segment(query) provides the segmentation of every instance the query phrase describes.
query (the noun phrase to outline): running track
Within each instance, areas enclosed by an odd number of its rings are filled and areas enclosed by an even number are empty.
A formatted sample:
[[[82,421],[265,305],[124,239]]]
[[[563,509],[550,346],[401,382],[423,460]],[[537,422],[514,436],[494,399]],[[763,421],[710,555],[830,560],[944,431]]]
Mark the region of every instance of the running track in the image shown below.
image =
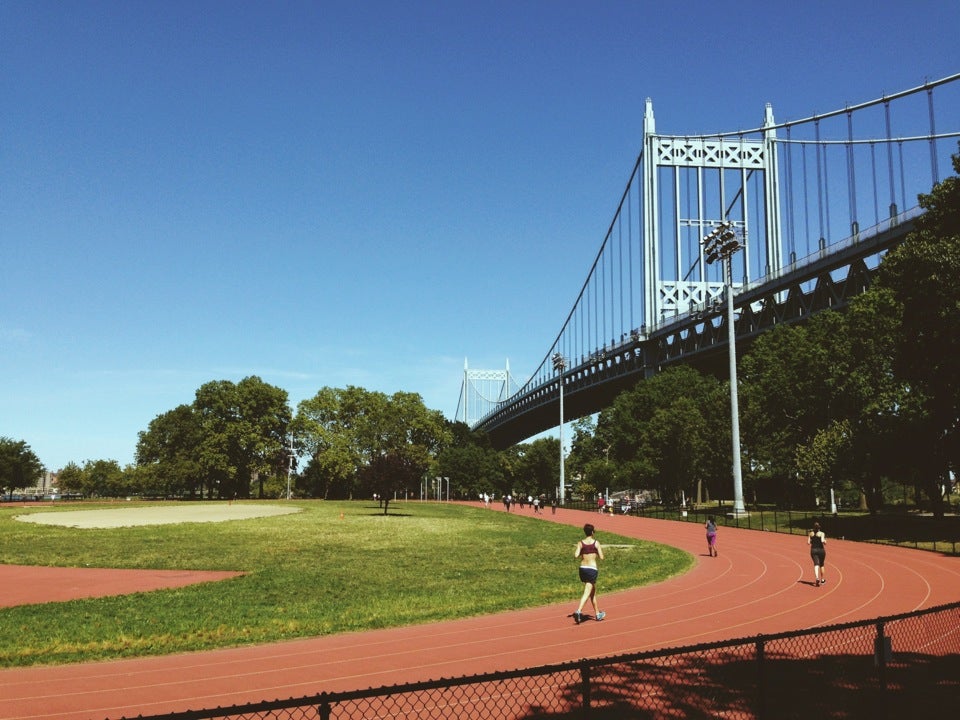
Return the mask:
[[[579,526],[592,521],[602,543],[605,531],[672,545],[695,554],[695,567],[685,575],[651,586],[604,596],[600,574],[600,605],[609,615],[603,623],[588,622],[576,627],[568,616],[579,597],[564,604],[424,626],[298,640],[283,643],[143,659],[0,671],[0,720],[101,720],[228,705],[527,667],[585,658],[695,644],[878,617],[960,600],[960,559],[920,551],[828,539],[827,584],[817,589],[812,583],[812,567],[804,537],[720,527],[717,559],[706,555],[702,529],[696,524],[561,509],[555,516],[546,511],[541,519]],[[571,554],[580,533],[571,531]]]

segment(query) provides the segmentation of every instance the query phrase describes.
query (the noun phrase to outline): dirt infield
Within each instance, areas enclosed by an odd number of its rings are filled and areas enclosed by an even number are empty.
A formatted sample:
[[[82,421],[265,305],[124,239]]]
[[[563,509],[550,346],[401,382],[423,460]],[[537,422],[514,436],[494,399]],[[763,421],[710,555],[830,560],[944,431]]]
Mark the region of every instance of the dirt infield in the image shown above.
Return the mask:
[[[605,622],[574,625],[569,616],[579,595],[579,582],[572,581],[571,599],[562,604],[454,621],[169,656],[96,663],[0,670],[0,720],[99,720],[212,707],[503,670],[722,640],[865,619],[926,608],[960,599],[960,560],[932,553],[839,540],[830,540],[826,586],[815,588],[806,537],[721,528],[719,558],[708,557],[702,527],[688,523],[563,510],[541,519],[576,526],[592,521],[600,538],[607,532],[669,544],[695,554],[697,562],[688,573],[657,584],[611,594],[601,594]]]
[[[34,523],[87,529],[141,526],[166,524],[220,522],[288,514],[300,512],[300,508],[292,507],[239,503],[192,503],[173,506],[124,507],[104,509],[55,512],[37,512],[14,516],[15,520]]]

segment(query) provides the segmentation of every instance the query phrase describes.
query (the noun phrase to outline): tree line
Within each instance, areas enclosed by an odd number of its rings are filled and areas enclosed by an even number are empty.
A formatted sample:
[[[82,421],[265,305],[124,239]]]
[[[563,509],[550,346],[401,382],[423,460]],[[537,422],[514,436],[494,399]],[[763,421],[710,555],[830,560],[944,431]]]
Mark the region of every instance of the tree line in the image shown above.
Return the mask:
[[[823,311],[802,324],[783,325],[757,336],[738,360],[744,495],[748,502],[807,507],[826,501],[832,491],[866,509],[876,509],[910,491],[939,513],[957,467],[960,427],[960,180],[952,175],[918,199],[925,211],[905,242],[882,258],[874,283],[842,312]],[[386,501],[418,495],[440,479],[452,497],[557,495],[560,441],[546,437],[498,451],[485,436],[426,407],[418,394],[405,392],[388,395],[355,387],[323,388],[292,411],[286,391],[254,377],[209,382],[196,391],[194,401],[157,416],[138,436],[134,465],[122,468],[112,459],[72,463],[59,471],[59,488],[88,495],[211,498],[284,497],[288,486],[296,497],[337,498],[377,496]],[[732,497],[729,391],[726,378],[678,366],[635,384],[598,415],[576,420],[567,465],[573,493],[587,498],[608,490],[649,490],[665,500]],[[0,437],[0,481],[5,492],[30,485],[43,467],[24,442]],[[953,156],[954,171],[960,174],[960,155]]]

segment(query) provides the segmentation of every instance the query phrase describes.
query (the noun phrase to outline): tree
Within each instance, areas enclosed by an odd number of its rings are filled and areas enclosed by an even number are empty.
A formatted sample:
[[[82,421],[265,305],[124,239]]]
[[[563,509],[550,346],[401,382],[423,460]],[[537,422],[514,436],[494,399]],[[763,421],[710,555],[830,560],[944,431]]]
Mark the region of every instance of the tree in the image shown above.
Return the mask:
[[[487,436],[483,431],[472,432],[464,422],[447,422],[447,434],[450,439],[437,453],[437,475],[450,479],[452,491],[456,496],[463,498],[477,497],[482,494],[495,495],[506,491],[504,483],[504,469],[498,452],[491,447]]]
[[[218,381],[207,383],[197,390],[193,407],[200,419],[200,438],[197,459],[206,482],[209,496],[215,487],[219,497],[249,497],[253,483],[258,485],[258,495],[262,496],[261,475],[277,471],[279,457],[286,457],[286,437],[291,420],[286,391],[263,382],[259,377],[250,376],[237,383],[229,381]]]
[[[372,415],[371,429],[376,431],[369,436],[370,446],[366,450],[367,465],[378,470],[370,476],[373,481],[366,484],[366,489],[375,493],[383,500],[384,514],[387,514],[390,498],[398,491],[404,491],[418,485],[420,478],[426,475],[435,462],[436,455],[448,439],[446,423],[441,412],[427,409],[418,393],[398,392],[389,397],[385,404],[379,402],[376,406],[382,414],[378,418]]]
[[[141,492],[150,494],[202,496],[213,497],[250,497],[252,485],[256,485],[258,496],[262,497],[264,480],[286,474],[288,452],[286,438],[291,416],[286,391],[266,383],[256,376],[250,376],[237,383],[225,380],[206,383],[197,390],[193,404],[179,406],[156,417],[145,431],[140,431],[136,452],[137,472],[132,475]]]
[[[125,481],[124,472],[116,460],[99,459],[86,461],[82,469],[81,492],[88,497],[116,497],[127,494],[128,487]]]
[[[723,417],[722,386],[716,379],[685,366],[667,369],[618,396],[611,407],[601,413],[597,422],[596,443],[616,466],[615,471],[620,488],[656,488],[662,496],[679,499],[682,490],[692,492],[701,483],[709,483],[718,471],[718,459],[725,452],[729,469],[729,442],[726,450],[720,450],[717,440],[725,431],[716,428],[729,428],[729,409]]]
[[[876,283],[864,293],[853,299],[846,314],[846,332],[850,339],[851,361],[847,380],[851,409],[847,416],[851,435],[847,466],[850,479],[858,484],[861,509],[875,511],[882,507],[883,499],[882,486],[884,477],[903,481],[906,475],[898,470],[903,458],[908,458],[916,451],[905,445],[907,434],[912,434],[912,408],[915,404],[909,385],[895,373],[894,364],[902,326],[902,309],[890,290]]]
[[[818,431],[832,420],[846,418],[850,410],[849,387],[851,356],[845,318],[837,312],[827,311],[814,316],[804,325],[782,325],[759,336],[740,363],[741,428],[744,445],[763,492],[769,499],[806,504],[813,499],[813,488],[797,476],[796,447],[808,444]]]
[[[915,229],[900,246],[888,254],[878,271],[877,285],[890,290],[902,309],[902,328],[896,354],[895,371],[909,386],[917,402],[917,413],[912,422],[925,428],[923,445],[913,453],[917,461],[924,464],[920,483],[934,504],[935,513],[942,513],[941,488],[949,470],[956,469],[960,458],[960,283],[956,282],[960,274],[960,179],[955,175],[936,185],[928,195],[921,195],[918,202],[927,212],[917,219]],[[960,174],[960,153],[953,156],[954,171]]]
[[[546,437],[522,444],[519,449],[512,487],[513,491],[524,497],[546,495],[551,496],[555,494],[559,478],[559,460],[560,446],[558,438]]]
[[[419,394],[399,392],[391,396],[351,386],[344,389],[323,388],[314,397],[300,403],[292,427],[297,446],[311,457],[306,475],[330,493],[342,492],[351,495],[355,491],[379,495],[384,501],[384,514],[388,512],[389,501],[395,492],[417,486],[435,461],[436,455],[450,438],[442,413],[426,409]]]
[[[355,488],[354,482],[364,460],[364,446],[368,444],[367,416],[372,410],[372,400],[368,391],[352,386],[342,389],[323,387],[314,397],[301,402],[291,426],[296,446],[310,458],[304,475],[317,497],[350,497]]]
[[[85,488],[84,471],[76,462],[70,462],[59,471],[57,475],[57,479],[59,490],[63,493],[83,493]]]
[[[12,495],[13,491],[37,486],[43,472],[43,467],[36,455],[25,441],[16,441],[8,437],[0,437],[0,491]]]
[[[151,495],[176,496],[185,494],[191,497],[196,495],[201,475],[201,466],[198,458],[202,437],[202,428],[199,415],[192,405],[181,405],[176,408],[160,415],[150,422],[147,431],[140,431],[136,452],[136,461],[141,470],[139,477],[147,487],[141,487],[141,491]]]
[[[591,498],[602,488],[611,487],[614,476],[609,459],[609,448],[603,446],[596,432],[596,421],[590,416],[585,416],[574,421],[572,425],[571,451],[565,462],[565,481],[573,486],[573,491],[583,498]]]
[[[848,473],[846,466],[850,456],[851,436],[850,424],[848,420],[835,420],[816,432],[810,442],[798,446],[796,450],[796,463],[799,476],[807,480],[816,491],[818,497],[827,497],[833,491],[836,481]]]

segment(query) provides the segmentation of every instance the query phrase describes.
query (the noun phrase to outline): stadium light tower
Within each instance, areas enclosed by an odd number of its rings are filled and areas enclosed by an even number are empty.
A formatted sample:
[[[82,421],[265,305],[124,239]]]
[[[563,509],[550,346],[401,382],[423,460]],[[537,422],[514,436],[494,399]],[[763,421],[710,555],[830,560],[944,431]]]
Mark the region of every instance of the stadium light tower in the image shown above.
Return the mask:
[[[732,462],[732,468],[734,491],[734,502],[733,515],[738,516],[746,514],[743,498],[738,399],[738,393],[732,270],[732,257],[742,246],[733,225],[728,219],[715,227],[713,231],[704,237],[702,241],[706,262],[711,264],[719,260],[723,261],[724,284],[726,292],[731,406]]]
[[[560,412],[559,438],[560,440],[560,458],[559,499],[560,505],[565,505],[565,465],[563,441],[564,409],[564,401],[563,397],[564,385],[564,372],[566,368],[566,360],[560,352],[556,352],[552,357],[553,367],[559,374],[560,383],[559,390]]]

